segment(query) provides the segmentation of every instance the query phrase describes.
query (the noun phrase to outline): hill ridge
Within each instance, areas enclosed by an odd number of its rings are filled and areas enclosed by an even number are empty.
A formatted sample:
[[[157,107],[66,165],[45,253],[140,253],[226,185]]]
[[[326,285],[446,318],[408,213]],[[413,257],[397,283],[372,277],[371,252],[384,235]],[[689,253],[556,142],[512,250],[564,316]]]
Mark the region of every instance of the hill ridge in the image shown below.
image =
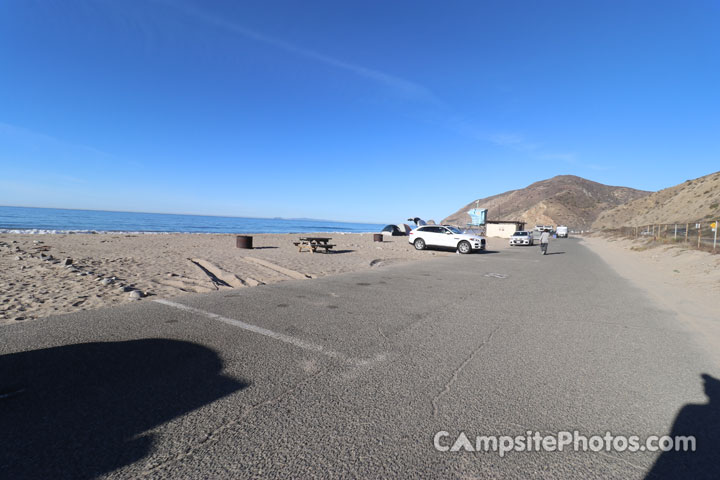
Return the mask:
[[[488,208],[488,220],[517,220],[526,222],[529,227],[538,224],[567,225],[572,229],[587,230],[602,212],[633,200],[647,196],[651,193],[627,187],[606,185],[574,175],[558,175],[551,178],[537,181],[521,189],[517,189],[475,200],[444,219],[442,223],[450,223],[462,225],[467,224],[470,220],[466,212],[478,203],[481,208]]]
[[[593,228],[604,229],[655,224],[683,223],[718,219],[720,215],[720,172],[717,172],[690,180],[677,185],[660,190],[649,195],[618,206],[601,213],[593,223]]]

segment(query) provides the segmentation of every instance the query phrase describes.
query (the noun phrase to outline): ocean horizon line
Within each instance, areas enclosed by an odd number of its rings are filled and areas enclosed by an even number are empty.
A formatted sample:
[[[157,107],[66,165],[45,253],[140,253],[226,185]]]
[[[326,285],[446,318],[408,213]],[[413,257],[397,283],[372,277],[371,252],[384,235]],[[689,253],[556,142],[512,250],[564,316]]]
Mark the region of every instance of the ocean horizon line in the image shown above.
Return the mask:
[[[290,219],[262,217],[241,217],[118,211],[35,207],[0,206],[0,233],[13,234],[113,233],[137,234],[142,233],[196,233],[241,234],[320,233],[362,233],[379,232],[384,224],[319,220],[313,219]]]
[[[0,208],[17,208],[32,209],[55,210],[90,212],[115,213],[145,214],[154,215],[194,216],[199,217],[210,217],[240,219],[267,220],[306,221],[333,223],[362,224],[386,224],[386,223],[374,221],[359,221],[337,220],[306,217],[292,217],[270,216],[265,217],[259,216],[242,216],[213,214],[191,213],[156,212],[148,211],[122,210],[93,209],[87,208],[49,207],[42,207],[22,205],[0,205]]]

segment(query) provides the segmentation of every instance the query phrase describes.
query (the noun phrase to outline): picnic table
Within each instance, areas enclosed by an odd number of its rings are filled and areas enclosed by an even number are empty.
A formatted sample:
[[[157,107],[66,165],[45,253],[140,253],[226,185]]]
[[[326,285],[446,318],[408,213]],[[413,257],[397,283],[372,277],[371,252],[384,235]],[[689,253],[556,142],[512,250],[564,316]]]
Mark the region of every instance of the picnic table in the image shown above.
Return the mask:
[[[328,253],[336,244],[330,244],[331,237],[309,237],[300,237],[298,241],[293,243],[298,247],[298,251],[301,252],[305,249],[308,249],[311,253],[315,253],[319,249],[324,249],[325,253]]]

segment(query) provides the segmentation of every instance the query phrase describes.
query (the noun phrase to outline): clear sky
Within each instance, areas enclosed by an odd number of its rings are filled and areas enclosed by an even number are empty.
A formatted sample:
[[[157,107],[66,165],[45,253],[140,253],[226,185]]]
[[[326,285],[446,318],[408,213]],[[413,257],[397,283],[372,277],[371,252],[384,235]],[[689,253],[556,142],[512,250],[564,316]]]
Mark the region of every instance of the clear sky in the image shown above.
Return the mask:
[[[414,216],[440,220],[468,202],[560,174],[573,174],[608,184],[655,190],[720,170],[720,1],[398,1],[72,0],[4,0],[0,2],[0,204],[240,216],[301,217],[392,223]]]

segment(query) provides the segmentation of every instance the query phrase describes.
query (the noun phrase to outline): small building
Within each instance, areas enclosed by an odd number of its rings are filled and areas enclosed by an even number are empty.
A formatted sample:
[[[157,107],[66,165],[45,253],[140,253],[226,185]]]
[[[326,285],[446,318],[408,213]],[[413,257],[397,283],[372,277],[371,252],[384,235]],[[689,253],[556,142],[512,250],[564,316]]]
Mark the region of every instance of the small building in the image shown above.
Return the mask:
[[[525,222],[517,221],[493,220],[486,220],[486,236],[491,237],[509,238],[517,231],[521,231],[525,229]]]

